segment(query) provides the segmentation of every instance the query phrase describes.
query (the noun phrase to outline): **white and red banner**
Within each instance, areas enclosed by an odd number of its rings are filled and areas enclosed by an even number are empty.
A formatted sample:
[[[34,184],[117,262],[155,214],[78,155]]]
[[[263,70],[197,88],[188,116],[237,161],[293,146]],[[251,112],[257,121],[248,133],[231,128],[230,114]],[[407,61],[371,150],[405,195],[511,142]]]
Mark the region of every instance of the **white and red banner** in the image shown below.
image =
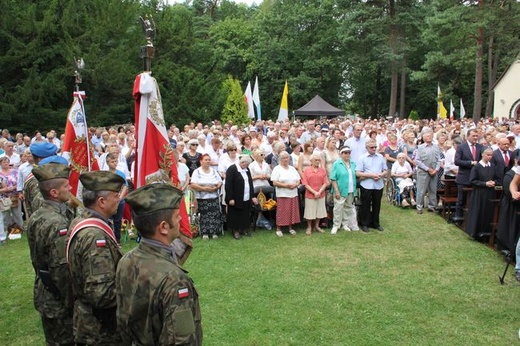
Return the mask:
[[[255,118],[254,108],[253,101],[253,96],[251,88],[251,84],[249,81],[244,94],[244,102],[246,103],[248,110],[248,118],[253,119]]]
[[[71,170],[69,178],[69,182],[71,186],[71,194],[81,200],[81,189],[79,179],[81,173],[93,170],[99,170],[98,164],[94,157],[94,153],[90,141],[89,134],[83,102],[85,95],[85,91],[78,91],[73,93],[74,98],[70,109],[67,115],[67,121],[65,131],[65,137],[62,150],[62,156],[69,161]]]
[[[135,102],[136,151],[134,174],[134,183],[136,188],[152,183],[161,182],[170,182],[177,186],[179,185],[178,172],[175,157],[168,138],[165,124],[160,92],[157,82],[149,72],[143,72],[136,77],[133,89],[133,95]],[[187,213],[185,203],[181,203],[180,211],[181,217],[180,229],[182,234],[188,238],[192,237],[191,230]],[[191,247],[191,242],[183,238],[183,242]]]

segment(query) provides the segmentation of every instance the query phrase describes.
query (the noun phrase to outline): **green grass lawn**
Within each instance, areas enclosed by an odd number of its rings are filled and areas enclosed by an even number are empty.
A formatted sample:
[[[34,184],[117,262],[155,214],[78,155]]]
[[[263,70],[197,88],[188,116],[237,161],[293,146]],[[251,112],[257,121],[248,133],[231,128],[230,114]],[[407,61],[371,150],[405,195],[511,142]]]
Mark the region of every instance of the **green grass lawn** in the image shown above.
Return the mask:
[[[306,236],[302,229],[297,236],[276,237],[274,231],[258,230],[253,237],[235,241],[229,234],[214,241],[195,240],[195,249],[185,266],[197,285],[201,301],[205,345],[510,345],[519,343],[517,333],[520,327],[519,288],[514,279],[512,266],[506,278],[506,285],[500,285],[498,279],[504,268],[504,261],[497,253],[465,236],[461,230],[430,213],[419,215],[410,210],[402,210],[384,203],[381,222],[386,232],[373,231],[369,235],[358,232],[339,232],[335,237],[328,233]],[[19,240],[0,247],[0,345],[45,345],[39,319],[32,303],[32,285],[33,277],[26,240]],[[125,252],[134,245],[126,244]]]

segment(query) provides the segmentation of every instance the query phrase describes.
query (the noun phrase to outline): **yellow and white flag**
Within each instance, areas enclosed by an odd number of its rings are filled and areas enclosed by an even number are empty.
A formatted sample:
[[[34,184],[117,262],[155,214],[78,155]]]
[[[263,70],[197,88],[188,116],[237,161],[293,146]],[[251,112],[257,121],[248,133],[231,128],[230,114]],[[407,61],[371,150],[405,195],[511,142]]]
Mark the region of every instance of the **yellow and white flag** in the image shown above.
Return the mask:
[[[288,85],[287,80],[286,80],[283,92],[280,109],[279,110],[278,121],[284,121],[288,119]]]
[[[448,118],[447,117],[447,110],[444,106],[442,100],[442,93],[439,85],[438,84],[437,97],[438,106],[437,111],[437,118],[444,119]]]

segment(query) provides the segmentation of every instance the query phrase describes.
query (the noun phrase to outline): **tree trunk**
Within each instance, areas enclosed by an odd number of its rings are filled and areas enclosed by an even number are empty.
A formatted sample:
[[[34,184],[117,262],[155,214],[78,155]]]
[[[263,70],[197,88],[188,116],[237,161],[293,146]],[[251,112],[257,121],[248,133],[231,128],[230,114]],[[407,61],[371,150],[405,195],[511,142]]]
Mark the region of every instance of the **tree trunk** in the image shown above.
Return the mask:
[[[380,101],[382,90],[381,80],[382,76],[382,71],[381,64],[378,64],[377,70],[376,83],[376,94],[374,98],[374,107],[373,107],[371,116],[373,119],[377,119],[379,117],[379,113]]]
[[[398,62],[394,59],[397,55],[397,29],[395,24],[390,24],[389,45],[390,51],[392,52],[392,56],[390,64],[391,68],[391,77],[390,96],[388,113],[388,117],[393,117],[396,112],[397,104],[398,78],[399,74],[398,67]],[[393,22],[395,15],[395,0],[389,0],[389,11],[390,21]]]
[[[399,114],[399,118],[402,119],[406,118],[405,113],[405,107],[406,87],[407,76],[406,69],[406,62],[407,61],[403,60],[403,65],[401,71],[400,95],[400,103]]]
[[[482,107],[482,92],[483,70],[483,53],[484,33],[484,29],[482,26],[479,30],[477,38],[476,64],[475,69],[474,101],[473,114],[473,121],[476,125],[480,119],[481,115]],[[484,0],[479,0],[479,10],[482,11],[483,10]]]
[[[491,117],[492,115],[494,100],[494,92],[493,88],[496,81],[496,76],[499,60],[498,54],[494,50],[494,36],[492,35],[489,40],[488,45],[488,95],[485,113],[485,117]]]
[[[390,95],[389,110],[388,115],[389,117],[393,117],[395,115],[397,106],[397,99],[398,81],[399,73],[395,67],[392,68],[391,79],[391,86]]]

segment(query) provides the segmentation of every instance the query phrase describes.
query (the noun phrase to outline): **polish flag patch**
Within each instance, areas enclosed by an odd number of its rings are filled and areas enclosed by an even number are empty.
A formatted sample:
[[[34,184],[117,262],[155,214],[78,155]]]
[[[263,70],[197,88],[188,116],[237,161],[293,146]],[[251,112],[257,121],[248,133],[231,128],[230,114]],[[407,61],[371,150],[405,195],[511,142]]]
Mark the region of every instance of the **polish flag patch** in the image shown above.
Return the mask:
[[[60,230],[59,231],[59,235],[62,236],[67,235],[68,230],[66,229],[62,229]]]
[[[106,247],[106,240],[104,239],[100,239],[102,240],[96,240],[96,246],[99,247]]]
[[[183,289],[179,289],[178,292],[179,298],[184,298],[189,297],[189,292],[188,288],[181,288]]]

